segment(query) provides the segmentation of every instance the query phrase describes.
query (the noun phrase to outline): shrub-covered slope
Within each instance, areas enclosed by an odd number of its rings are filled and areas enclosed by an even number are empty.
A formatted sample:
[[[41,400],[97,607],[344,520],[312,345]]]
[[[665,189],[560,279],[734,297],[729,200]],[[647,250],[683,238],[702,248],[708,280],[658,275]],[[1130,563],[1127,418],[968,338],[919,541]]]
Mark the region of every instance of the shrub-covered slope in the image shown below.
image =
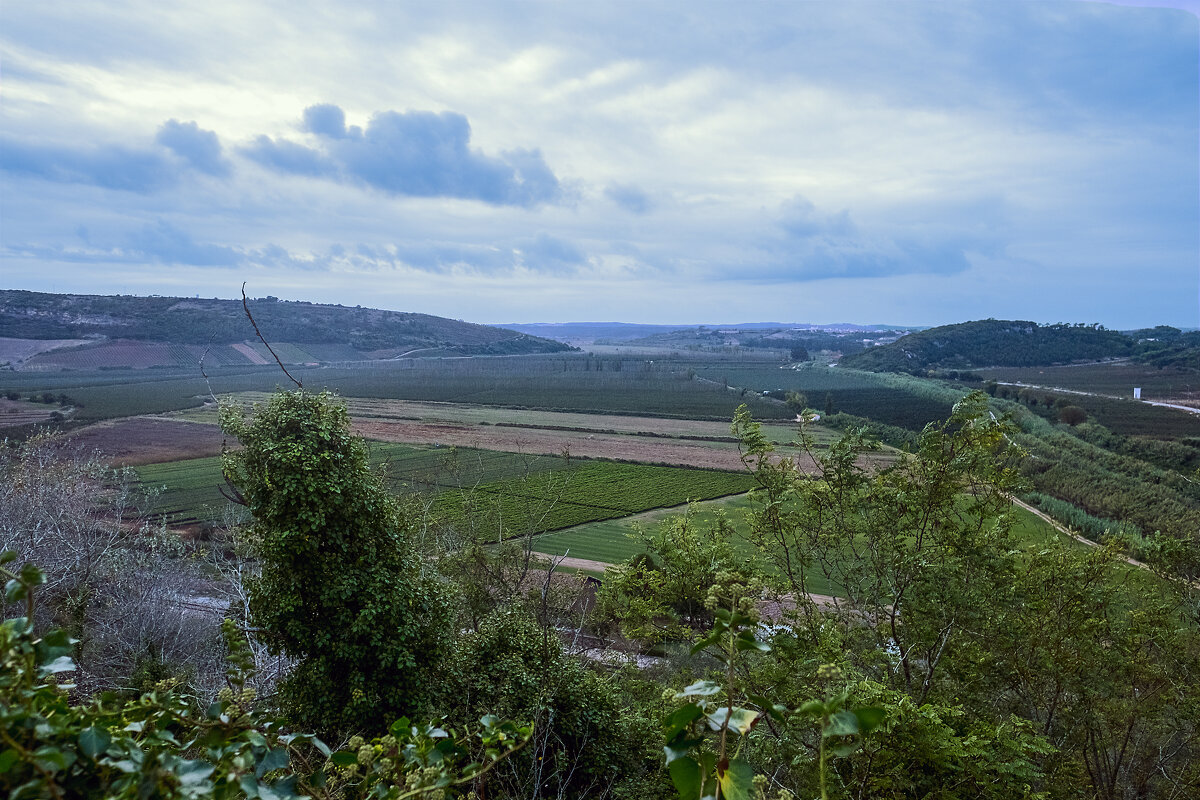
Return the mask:
[[[240,300],[160,297],[69,295],[3,290],[0,294],[0,337],[27,339],[72,339],[98,337],[189,345],[226,344],[255,339],[255,334],[246,317]],[[261,329],[271,341],[315,345],[348,345],[358,353],[398,349],[437,348],[465,354],[513,354],[555,352],[572,349],[560,343],[510,330],[422,314],[278,300],[272,297],[250,300],[250,308]]]
[[[1129,356],[1136,348],[1133,340],[1121,333],[1098,326],[1077,324],[1039,325],[1033,322],[988,319],[937,327],[909,334],[890,344],[872,348],[844,357],[840,363],[845,366],[880,372],[918,372],[930,369],[958,369],[989,366],[1036,366]]]

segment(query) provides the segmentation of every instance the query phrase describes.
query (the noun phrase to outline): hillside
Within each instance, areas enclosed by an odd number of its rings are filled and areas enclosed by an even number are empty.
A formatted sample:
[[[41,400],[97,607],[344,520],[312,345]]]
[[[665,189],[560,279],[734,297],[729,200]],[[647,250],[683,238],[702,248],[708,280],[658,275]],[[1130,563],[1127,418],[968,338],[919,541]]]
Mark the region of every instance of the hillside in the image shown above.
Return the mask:
[[[1039,366],[1131,356],[1135,350],[1135,341],[1124,334],[1097,326],[1078,324],[1039,325],[1033,322],[988,319],[937,327],[909,334],[892,343],[868,349],[845,357],[840,361],[842,365],[871,371],[916,373],[931,369],[962,369],[989,366]]]
[[[1173,368],[1189,370],[1200,370],[1200,331],[1184,332],[1176,328],[1160,326],[1156,328],[1134,332],[1134,336],[1138,338],[1138,352],[1134,357],[1134,361],[1161,368]]]
[[[239,300],[162,297],[64,295],[5,290],[0,291],[0,339],[8,340],[6,349],[16,354],[0,355],[0,360],[51,369],[90,365],[153,366],[195,359],[195,348],[213,347],[213,363],[258,363],[264,355]],[[391,358],[412,351],[466,355],[500,355],[561,352],[572,349],[561,343],[514,331],[423,314],[288,301],[269,297],[250,300],[250,308],[262,332],[275,344],[285,345],[280,357],[293,362]],[[61,340],[56,349],[33,346],[29,341]]]

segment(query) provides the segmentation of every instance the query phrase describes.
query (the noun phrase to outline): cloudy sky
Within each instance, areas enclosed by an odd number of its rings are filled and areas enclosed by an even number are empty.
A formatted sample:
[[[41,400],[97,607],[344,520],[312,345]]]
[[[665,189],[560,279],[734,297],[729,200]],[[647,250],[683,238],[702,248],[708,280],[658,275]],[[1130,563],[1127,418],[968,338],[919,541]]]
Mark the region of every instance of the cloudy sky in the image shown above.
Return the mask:
[[[986,317],[1102,323],[1115,327],[1200,324],[1200,183],[1198,179],[1200,27],[1191,0],[1118,5],[1089,2],[644,2],[265,2],[261,0],[14,2],[0,11],[0,287],[62,292],[236,296],[243,280],[252,295],[412,310],[483,322],[612,320],[637,322],[840,321],[934,324]]]

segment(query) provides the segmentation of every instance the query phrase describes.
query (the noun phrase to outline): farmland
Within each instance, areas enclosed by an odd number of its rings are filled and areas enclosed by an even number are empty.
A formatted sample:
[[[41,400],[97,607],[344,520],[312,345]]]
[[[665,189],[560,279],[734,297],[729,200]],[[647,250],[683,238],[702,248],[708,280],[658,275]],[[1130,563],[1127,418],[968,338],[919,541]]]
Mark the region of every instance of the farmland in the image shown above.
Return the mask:
[[[1156,368],[1128,361],[1079,365],[1014,368],[993,368],[974,370],[986,378],[1000,381],[1060,388],[1130,398],[1134,387],[1141,387],[1143,399],[1157,399],[1175,402],[1182,400],[1200,401],[1200,374],[1182,370]]]
[[[833,413],[844,413],[911,430],[919,430],[932,421],[947,418],[953,401],[932,394],[915,391],[903,385],[897,385],[898,378],[859,371],[826,367],[809,363],[796,368],[750,364],[713,364],[696,366],[697,373],[708,379],[758,391],[779,390],[793,390],[806,394],[809,405],[819,411],[825,410],[827,396]]]
[[[454,358],[373,362],[359,366],[294,368],[290,371],[311,390],[330,389],[348,397],[463,403],[548,410],[652,416],[729,421],[739,403],[748,402],[759,419],[790,419],[794,415],[785,405],[689,377],[688,364],[680,361],[590,357],[571,354],[562,356]],[[25,394],[50,390],[65,393],[80,403],[79,419],[86,421],[199,407],[211,390],[219,394],[247,391],[270,391],[288,381],[275,366],[211,367],[207,384],[196,369],[101,370],[83,373],[0,373],[0,390],[11,389]]]
[[[541,532],[589,521],[625,516],[652,508],[676,505],[691,499],[706,499],[746,491],[751,484],[747,475],[719,471],[530,456],[524,454],[379,444],[372,448],[372,458],[395,490],[440,492],[434,504],[435,514],[462,526],[470,512],[476,512],[484,537],[495,538],[502,529],[512,533]],[[219,457],[210,457],[136,467],[142,488],[162,490],[153,501],[153,513],[166,515],[174,525],[219,518],[228,502],[217,489],[222,483]]]
[[[695,525],[711,525],[720,513],[730,522],[734,533],[734,549],[748,558],[754,558],[755,549],[745,537],[748,531],[747,513],[752,507],[752,502],[745,494],[681,507],[659,509],[618,519],[592,522],[545,534],[537,538],[534,547],[540,552],[552,555],[563,555],[610,564],[621,563],[645,551],[637,530],[651,528],[669,517],[689,512]],[[1013,536],[1028,550],[1038,549],[1054,539],[1070,544],[1070,539],[1025,509],[1015,506],[1011,510],[1014,523]],[[815,569],[810,576],[813,591],[824,594],[839,594],[837,586],[830,583]]]

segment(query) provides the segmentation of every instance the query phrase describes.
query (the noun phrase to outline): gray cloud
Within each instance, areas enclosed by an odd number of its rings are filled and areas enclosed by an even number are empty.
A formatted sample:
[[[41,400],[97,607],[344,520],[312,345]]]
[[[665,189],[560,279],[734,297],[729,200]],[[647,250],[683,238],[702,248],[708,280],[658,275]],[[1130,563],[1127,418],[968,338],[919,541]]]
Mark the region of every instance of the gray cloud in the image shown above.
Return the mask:
[[[261,136],[242,152],[248,157],[276,171],[313,176],[332,177],[366,185],[395,195],[473,199],[491,204],[529,207],[556,201],[561,195],[560,183],[538,150],[519,149],[503,152],[496,158],[470,148],[471,128],[466,116],[452,112],[386,111],[375,114],[365,129],[345,126],[343,111],[333,104],[311,106],[304,111],[303,128],[318,137],[318,147],[307,147],[285,140]]]
[[[197,170],[215,176],[226,176],[229,172],[229,164],[223,157],[221,144],[215,132],[201,129],[196,122],[182,123],[172,118],[161,126],[156,136],[157,143],[171,150]]]
[[[160,263],[200,266],[233,266],[243,261],[243,254],[235,248],[216,244],[197,242],[188,234],[165,221],[159,220],[155,224],[147,225],[140,231],[129,237],[128,248],[135,253]]]
[[[636,186],[630,185],[610,184],[605,190],[605,196],[619,207],[628,212],[637,215],[642,215],[650,211],[652,205],[647,194]]]

